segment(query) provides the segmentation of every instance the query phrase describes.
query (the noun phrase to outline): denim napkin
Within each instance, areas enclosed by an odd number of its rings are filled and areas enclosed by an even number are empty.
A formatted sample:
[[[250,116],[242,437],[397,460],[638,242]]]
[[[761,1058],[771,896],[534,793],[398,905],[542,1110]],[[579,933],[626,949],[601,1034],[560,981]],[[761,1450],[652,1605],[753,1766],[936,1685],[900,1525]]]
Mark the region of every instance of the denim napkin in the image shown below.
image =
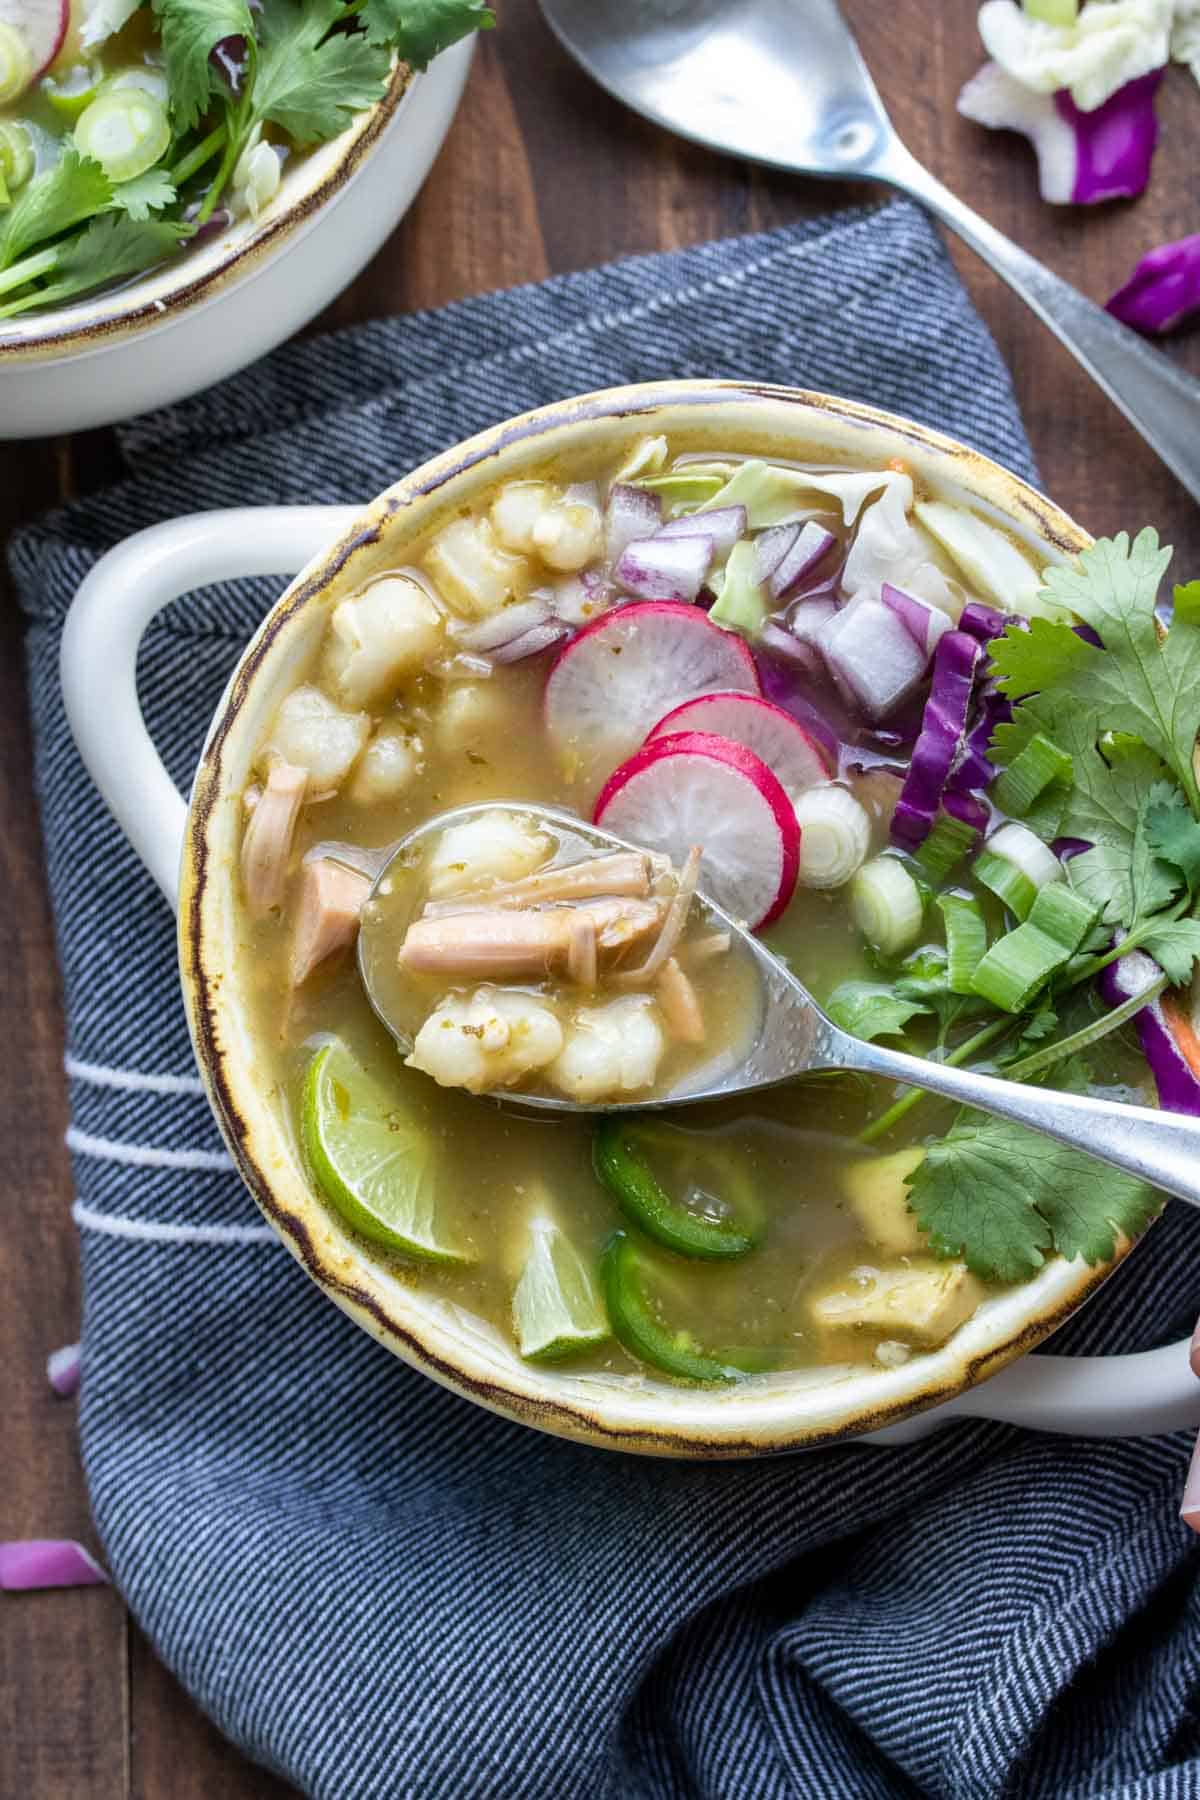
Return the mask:
[[[202,397],[126,427],[119,484],[20,533],[11,560],[27,612],[40,798],[68,1008],[71,1127],[85,1291],[82,1439],[93,1508],[114,1577],[160,1653],[218,1725],[252,1757],[324,1800],[646,1800],[1025,1795],[1037,1800],[1200,1796],[1200,1626],[1194,1541],[1175,1518],[1189,1449],[1182,1436],[1122,1442],[1070,1441],[963,1422],[911,1448],[847,1447],[754,1465],[679,1466],[574,1447],[485,1414],[398,1363],[325,1301],[264,1226],[228,1162],[196,1080],[176,983],[173,921],[90,787],[63,721],[55,668],[64,612],[95,557],[132,530],[192,508],[273,501],[365,501],[398,473],[482,426],[529,406],[612,382],[720,374],[825,387],[917,416],[1032,474],[1005,370],[923,215],[899,202],[749,239],[648,258],[293,345]],[[185,786],[233,660],[279,584],[245,581],[191,595],[148,632],[141,671],[150,726],[175,778]],[[1176,1206],[1056,1346],[1061,1349],[1143,1349],[1190,1329],[1200,1222]]]

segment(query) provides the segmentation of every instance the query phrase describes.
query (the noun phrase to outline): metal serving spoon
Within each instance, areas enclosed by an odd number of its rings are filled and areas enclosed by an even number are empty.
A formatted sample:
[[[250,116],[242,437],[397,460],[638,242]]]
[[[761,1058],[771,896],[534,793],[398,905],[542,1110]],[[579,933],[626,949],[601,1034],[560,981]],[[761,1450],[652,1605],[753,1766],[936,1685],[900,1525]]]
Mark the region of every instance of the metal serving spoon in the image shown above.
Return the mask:
[[[923,203],[993,268],[1058,337],[1197,501],[1200,496],[1200,383],[997,231],[919,164],[898,138],[835,0],[540,0],[544,14],[563,44],[603,88],[656,123],[717,150],[799,173],[876,181],[898,188]]]
[[[1200,1206],[1200,1121],[1178,1114],[1016,1083],[908,1055],[860,1040],[836,1026],[785,965],[714,902],[698,892],[693,903],[709,926],[732,934],[732,953],[746,957],[757,978],[760,1013],[742,1052],[721,1059],[667,1095],[648,1100],[589,1105],[538,1093],[497,1091],[493,1096],[527,1108],[566,1113],[646,1110],[730,1098],[815,1073],[850,1071],[912,1086],[1016,1122],[1144,1180],[1165,1192]],[[453,809],[428,821],[374,861],[374,882],[363,912],[358,944],[359,970],[372,1007],[407,1053],[413,1036],[388,999],[387,971],[395,971],[399,936],[413,913],[425,846],[449,826],[497,809],[496,801]],[[572,838],[600,852],[640,848],[566,812],[549,807],[513,801],[508,809],[554,836]]]

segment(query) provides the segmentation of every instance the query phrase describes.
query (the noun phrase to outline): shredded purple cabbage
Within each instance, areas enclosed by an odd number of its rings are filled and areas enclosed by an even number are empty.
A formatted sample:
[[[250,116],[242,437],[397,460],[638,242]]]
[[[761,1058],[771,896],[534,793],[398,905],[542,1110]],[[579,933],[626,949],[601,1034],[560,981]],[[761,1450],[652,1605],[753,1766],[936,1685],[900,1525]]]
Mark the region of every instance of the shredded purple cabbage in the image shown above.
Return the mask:
[[[1171,331],[1200,308],[1200,232],[1153,249],[1139,261],[1129,279],[1107,301],[1107,310],[1124,323],[1145,334],[1158,335]]]
[[[1200,1116],[1200,1076],[1189,1061],[1172,1027],[1161,998],[1149,1002],[1133,1019],[1142,1049],[1155,1080],[1160,1105],[1166,1110]],[[1133,997],[1160,977],[1161,971],[1152,958],[1140,951],[1134,951],[1101,970],[1098,985],[1102,996],[1109,1005],[1116,1006]]]
[[[953,769],[960,758],[967,731],[976,673],[984,652],[978,642],[967,633],[952,630],[942,637],[934,657],[932,682],[922,719],[922,725],[892,822],[892,841],[909,850],[917,849],[931,830]]]

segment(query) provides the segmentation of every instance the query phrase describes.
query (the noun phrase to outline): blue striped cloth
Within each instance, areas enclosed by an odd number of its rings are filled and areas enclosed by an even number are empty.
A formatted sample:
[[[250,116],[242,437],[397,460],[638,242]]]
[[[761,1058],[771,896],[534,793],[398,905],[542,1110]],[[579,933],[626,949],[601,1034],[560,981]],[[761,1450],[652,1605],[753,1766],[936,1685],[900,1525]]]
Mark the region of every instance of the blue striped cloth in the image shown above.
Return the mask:
[[[931,420],[1026,474],[1032,466],[1003,367],[923,216],[899,203],[750,239],[641,260],[292,346],[205,396],[126,428],[118,484],[20,533],[11,560],[27,612],[38,779],[69,1017],[72,1127],[85,1288],[82,1446],[95,1516],[115,1579],[159,1652],[214,1720],[252,1757],[324,1800],[648,1800],[1013,1795],[1059,1800],[1200,1796],[1199,1618],[1194,1541],[1175,1517],[1189,1450],[1181,1437],[1108,1443],[1041,1438],[967,1422],[903,1450],[853,1446],[757,1465],[677,1466],[557,1443],[477,1410],[397,1363],[324,1300],[264,1227],[227,1162],[195,1077],[175,979],[172,921],[91,790],[66,732],[55,674],[64,610],[95,557],[130,531],[186,509],[252,502],[366,499],[402,470],[490,421],[570,392],[645,377],[725,373],[834,389]],[[194,594],[147,634],[141,672],[150,725],[176,780],[185,785],[231,665],[274,590],[251,581]],[[1194,1314],[1198,1221],[1175,1207],[1058,1344],[1059,1349],[1145,1348],[1186,1333]]]

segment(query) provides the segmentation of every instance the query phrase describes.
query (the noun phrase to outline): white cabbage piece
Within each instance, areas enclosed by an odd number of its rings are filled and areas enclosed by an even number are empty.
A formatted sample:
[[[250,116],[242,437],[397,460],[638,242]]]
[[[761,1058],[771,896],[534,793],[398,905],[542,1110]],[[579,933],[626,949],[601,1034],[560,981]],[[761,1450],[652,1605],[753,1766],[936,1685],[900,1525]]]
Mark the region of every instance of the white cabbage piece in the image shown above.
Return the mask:
[[[979,32],[989,56],[1023,87],[1045,94],[1067,88],[1082,111],[1093,111],[1130,81],[1165,65],[1170,55],[1174,0],[1087,0],[1070,26],[1054,26],[1030,17],[1015,0],[985,0],[979,11]]]
[[[315,798],[322,792],[336,790],[362,753],[372,723],[367,713],[345,711],[316,686],[302,685],[285,698],[277,712],[271,736],[263,748],[262,759],[268,763],[276,756],[309,772],[311,794]]]
[[[547,1071],[550,1082],[573,1100],[586,1104],[652,1087],[666,1041],[655,1004],[649,995],[630,995],[604,1005],[578,1009],[570,1021],[563,1050]]]
[[[430,895],[439,899],[490,883],[516,881],[540,868],[549,859],[554,845],[547,835],[538,831],[527,817],[497,808],[448,827],[439,838],[427,865]]]
[[[905,506],[912,505],[912,479],[898,471],[884,470],[819,473],[751,460],[738,466],[722,488],[695,511],[701,513],[739,504],[746,508],[748,529],[759,530],[800,517],[811,510],[815,495],[827,496],[838,503],[845,526],[853,525],[868,497],[897,486],[906,494]]]
[[[919,520],[959,568],[976,594],[1001,611],[1063,619],[1066,610],[1042,594],[1042,579],[1039,571],[1005,533],[968,509],[945,501],[918,502],[914,510]]]
[[[465,1088],[476,1093],[514,1084],[525,1075],[552,1062],[563,1046],[563,1030],[553,1011],[534,996],[520,991],[481,987],[468,999],[452,996],[443,999],[419,1029],[406,1065],[429,1074],[440,1086]]]
[[[842,573],[842,586],[850,599],[866,596],[879,599],[884,581],[936,606],[957,622],[965,598],[934,561],[936,550],[930,537],[908,517],[914,499],[911,478],[899,474],[863,512]]]
[[[443,614],[428,593],[413,578],[398,574],[381,578],[334,608],[327,641],[324,667],[341,700],[354,707],[370,705],[390,696],[402,680],[425,669],[443,648]]]

